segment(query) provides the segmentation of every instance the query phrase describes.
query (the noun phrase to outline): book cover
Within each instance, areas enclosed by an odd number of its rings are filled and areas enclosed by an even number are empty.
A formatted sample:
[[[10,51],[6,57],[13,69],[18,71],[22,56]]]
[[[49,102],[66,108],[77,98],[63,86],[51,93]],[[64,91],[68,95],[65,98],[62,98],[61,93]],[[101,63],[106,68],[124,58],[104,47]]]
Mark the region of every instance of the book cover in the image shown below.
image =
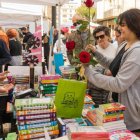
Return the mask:
[[[134,134],[128,130],[122,130],[120,131],[115,131],[110,133],[110,140],[140,140],[140,138],[138,137]]]
[[[104,112],[110,112],[114,111],[125,110],[125,106],[119,103],[107,103],[109,104],[105,104],[99,105],[99,109]]]

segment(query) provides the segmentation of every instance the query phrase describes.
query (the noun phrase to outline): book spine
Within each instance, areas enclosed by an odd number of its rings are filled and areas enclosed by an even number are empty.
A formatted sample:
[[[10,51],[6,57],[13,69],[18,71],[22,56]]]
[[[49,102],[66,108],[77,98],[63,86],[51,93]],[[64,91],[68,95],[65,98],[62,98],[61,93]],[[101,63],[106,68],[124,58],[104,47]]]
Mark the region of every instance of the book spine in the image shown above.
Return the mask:
[[[43,133],[39,133],[31,134],[23,135],[19,135],[19,140],[28,140],[34,138],[38,138],[45,137],[44,131]]]
[[[103,123],[115,121],[122,120],[125,118],[123,117],[119,117],[121,118],[117,118],[107,119],[103,120]]]
[[[51,122],[47,123],[49,122],[35,124],[31,124],[27,125],[29,124],[25,125],[20,125],[18,126],[18,130],[25,130],[35,128],[45,127],[43,126],[48,127],[49,126],[53,126],[57,125],[57,121],[53,121]]]
[[[44,127],[40,128],[36,128],[27,130],[20,130],[19,133],[20,135],[31,134],[44,132],[44,128]],[[46,127],[45,129],[47,129],[47,131],[51,131],[58,130],[58,125],[54,126]]]
[[[52,112],[54,113],[45,114],[41,115],[37,115],[23,116],[17,116],[17,120],[19,121],[22,120],[26,120],[37,119],[41,118],[39,119],[43,118],[41,119],[46,118],[46,119],[49,118],[55,118],[56,117],[56,113]]]
[[[37,133],[24,135],[19,135],[19,139],[22,140],[27,140],[35,138],[38,138],[45,137],[45,133],[44,132],[42,133]],[[59,130],[56,130],[48,132],[50,136],[53,135],[58,135],[59,134]]]
[[[95,121],[91,120],[93,119],[88,116],[86,116],[88,120],[92,123],[92,125],[96,126],[97,125]]]
[[[55,110],[51,109],[45,109],[41,110],[31,110],[17,111],[16,114],[17,116],[30,115],[41,114],[45,114],[53,112],[55,112]]]
[[[53,109],[54,107],[54,105],[52,104],[47,104],[43,105],[29,105],[18,107],[18,110],[16,111],[23,110],[35,110],[48,109]]]
[[[97,117],[97,115],[92,113],[93,112],[88,112],[87,115],[88,116],[94,121],[96,121]]]
[[[66,125],[61,118],[57,118],[58,126],[58,127],[60,131],[59,136],[63,136],[66,135]]]
[[[30,124],[43,123],[47,122],[54,121],[57,119],[55,118],[50,118],[46,119],[40,119],[30,120],[18,121],[18,125],[23,125]]]

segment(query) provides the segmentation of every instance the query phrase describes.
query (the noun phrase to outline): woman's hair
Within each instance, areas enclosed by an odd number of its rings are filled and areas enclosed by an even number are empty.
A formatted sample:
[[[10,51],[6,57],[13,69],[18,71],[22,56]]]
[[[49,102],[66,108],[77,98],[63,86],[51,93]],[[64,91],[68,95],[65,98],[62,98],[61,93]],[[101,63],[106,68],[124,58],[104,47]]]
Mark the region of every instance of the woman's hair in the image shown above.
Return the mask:
[[[16,29],[8,29],[8,31],[6,33],[8,37],[8,38],[12,38],[15,37],[15,39],[18,35],[18,33]]]
[[[7,34],[1,29],[0,30],[0,39],[4,41],[5,42],[8,49],[9,49],[9,43]]]
[[[47,34],[45,32],[42,37],[42,39],[43,41],[46,36],[47,38]]]
[[[133,9],[131,9],[124,12],[118,16],[118,20],[117,21],[119,25],[122,25],[124,22],[130,30],[135,33],[138,38],[140,38],[140,10],[135,8]]]
[[[95,28],[93,32],[94,39],[96,37],[96,33],[103,31],[104,32],[106,36],[110,37],[110,29],[108,27],[104,26],[99,26]]]

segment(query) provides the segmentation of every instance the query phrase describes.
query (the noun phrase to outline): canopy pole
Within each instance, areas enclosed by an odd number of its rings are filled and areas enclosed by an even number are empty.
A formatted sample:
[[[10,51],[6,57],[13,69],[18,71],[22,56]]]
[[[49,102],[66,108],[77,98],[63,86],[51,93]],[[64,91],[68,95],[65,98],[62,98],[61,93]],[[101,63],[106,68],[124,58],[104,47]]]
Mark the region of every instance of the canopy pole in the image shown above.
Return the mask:
[[[45,67],[46,63],[45,65],[44,52],[44,46],[42,45],[42,41],[43,31],[44,27],[43,29],[43,15],[41,15],[41,25],[40,23],[41,27],[41,39],[42,53],[42,74],[46,74],[46,65]]]
[[[52,25],[55,29],[56,27],[56,6],[52,6]]]
[[[59,2],[58,7],[58,43],[59,49],[60,51],[61,42],[60,38],[61,32],[61,28],[60,30],[61,24],[61,4]]]

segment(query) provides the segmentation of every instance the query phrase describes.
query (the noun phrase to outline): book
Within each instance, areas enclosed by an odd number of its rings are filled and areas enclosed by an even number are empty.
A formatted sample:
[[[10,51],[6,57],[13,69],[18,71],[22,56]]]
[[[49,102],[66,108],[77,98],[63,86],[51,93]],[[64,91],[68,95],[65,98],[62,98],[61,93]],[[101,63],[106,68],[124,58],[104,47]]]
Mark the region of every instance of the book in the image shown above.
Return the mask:
[[[58,80],[62,77],[59,75],[41,75],[40,78],[40,82],[43,84],[54,84],[58,83]]]
[[[93,140],[91,139],[100,140],[109,140],[109,133],[107,132],[106,131],[103,127],[99,126],[79,126],[75,127],[71,126],[70,128],[69,126],[69,132],[68,130],[69,134],[69,138],[71,138],[71,140]]]
[[[38,119],[30,120],[26,120],[18,121],[18,125],[22,125],[31,124],[41,123],[55,121],[57,119],[55,118],[47,118],[43,119],[45,118],[41,119],[40,118]]]
[[[114,121],[123,120],[124,119],[124,115],[122,111],[118,112],[119,111],[112,113],[107,113],[107,114],[101,111],[99,110],[101,109],[96,109],[97,119],[99,123],[100,121],[100,125],[102,123]]]
[[[51,98],[35,98],[21,99],[16,99],[15,102],[15,107],[17,111],[20,110],[24,110],[39,109],[53,109],[54,107],[54,99],[50,97]]]
[[[31,134],[37,133],[44,132],[44,128],[45,127],[40,127],[42,128],[36,128],[25,130],[20,130],[19,133],[20,135]],[[58,127],[58,125],[54,126],[46,127],[45,128],[48,132],[50,131],[59,130]]]
[[[86,117],[93,125],[97,125],[96,122],[97,122],[97,118],[96,111],[94,110],[90,111],[88,111]]]
[[[35,119],[33,120],[37,119],[41,119],[45,118],[43,119],[47,118],[45,119],[50,118],[55,118],[56,117],[56,113],[54,112],[50,113],[44,114],[39,114],[26,116],[17,116],[17,119],[18,121],[23,120],[32,120]]]
[[[89,118],[85,119],[85,121],[87,124],[87,126],[93,126],[93,124],[87,119]]]
[[[123,112],[125,110],[125,106],[119,103],[107,103],[109,104],[105,104],[99,105],[99,110],[103,112],[114,112],[122,110]]]
[[[86,116],[87,120],[94,126],[96,126],[97,125],[95,121],[91,120],[93,119],[88,116]]]
[[[128,130],[122,130],[120,131],[115,131],[110,133],[110,140],[140,140],[140,138],[138,137],[133,133]]]
[[[22,140],[23,140],[26,139],[24,140],[28,139],[26,140],[36,138],[45,137],[45,133],[43,132],[39,132],[41,133],[28,134],[23,135],[19,135],[19,139]],[[55,130],[47,132],[50,134],[48,135],[58,135],[59,134],[59,130]]]
[[[66,125],[62,119],[61,118],[57,118],[58,126],[60,131],[59,136],[63,136],[66,135]]]
[[[63,119],[63,122],[67,125],[71,124],[75,124],[81,126],[87,126],[87,125],[84,120],[83,118],[75,118],[73,119]]]
[[[18,130],[24,130],[36,128],[45,127],[56,126],[57,125],[57,121],[53,121],[49,122],[39,123],[33,124],[19,125],[18,126]]]
[[[24,116],[28,115],[26,116],[31,115],[42,114],[53,113],[51,112],[56,112],[56,111],[55,107],[54,109],[40,109],[36,110],[38,109],[32,110],[21,110],[20,112],[20,110],[16,112],[16,115],[19,116]]]

